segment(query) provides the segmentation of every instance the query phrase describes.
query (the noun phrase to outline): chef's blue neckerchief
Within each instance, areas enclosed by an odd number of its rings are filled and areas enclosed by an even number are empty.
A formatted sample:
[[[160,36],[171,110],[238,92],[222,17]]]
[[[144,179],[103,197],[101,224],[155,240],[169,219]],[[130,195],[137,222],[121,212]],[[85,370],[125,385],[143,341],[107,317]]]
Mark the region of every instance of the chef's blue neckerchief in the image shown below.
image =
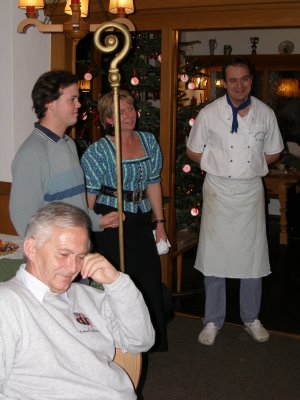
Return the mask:
[[[233,116],[232,126],[231,133],[237,133],[238,125],[237,114],[238,116],[238,111],[243,109],[250,105],[251,103],[251,96],[248,97],[247,100],[237,107],[234,106],[231,101],[229,95],[228,97],[228,93],[226,93],[226,95],[227,101],[231,108],[232,108]]]

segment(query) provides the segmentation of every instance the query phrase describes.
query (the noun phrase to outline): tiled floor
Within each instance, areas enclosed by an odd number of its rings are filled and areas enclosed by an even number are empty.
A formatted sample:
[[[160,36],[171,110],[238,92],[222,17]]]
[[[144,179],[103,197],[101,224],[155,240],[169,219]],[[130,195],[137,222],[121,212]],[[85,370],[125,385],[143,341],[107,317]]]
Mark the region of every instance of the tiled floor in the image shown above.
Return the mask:
[[[271,264],[272,274],[263,279],[263,294],[260,318],[266,328],[277,331],[296,334],[300,334],[300,238],[290,238],[288,246],[279,246],[279,229],[278,218],[272,217],[268,221],[270,262]],[[203,279],[202,274],[194,269],[193,265],[195,257],[195,250],[192,250],[185,254],[183,261],[183,269],[182,292],[199,289],[197,293],[172,297],[176,311],[202,317],[204,310],[204,297]],[[239,280],[232,280],[227,280],[227,313],[226,322],[235,323],[241,323],[239,315]]]

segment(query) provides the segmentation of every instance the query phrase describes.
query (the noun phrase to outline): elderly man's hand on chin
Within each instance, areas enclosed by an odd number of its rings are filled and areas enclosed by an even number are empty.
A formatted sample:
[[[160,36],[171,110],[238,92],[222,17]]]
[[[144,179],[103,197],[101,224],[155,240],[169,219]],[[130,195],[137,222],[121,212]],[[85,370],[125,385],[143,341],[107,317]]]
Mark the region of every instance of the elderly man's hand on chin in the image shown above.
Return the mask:
[[[116,269],[105,257],[98,253],[92,253],[85,256],[84,263],[81,273],[83,279],[88,278],[92,278],[95,282],[103,284],[110,284],[116,281],[120,274]]]

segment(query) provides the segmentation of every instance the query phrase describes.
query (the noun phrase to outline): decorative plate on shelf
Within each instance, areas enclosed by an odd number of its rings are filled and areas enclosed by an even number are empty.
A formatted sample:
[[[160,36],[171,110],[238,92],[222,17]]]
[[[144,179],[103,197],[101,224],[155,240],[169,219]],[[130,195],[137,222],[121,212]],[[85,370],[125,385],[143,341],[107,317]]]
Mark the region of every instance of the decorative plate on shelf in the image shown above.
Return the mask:
[[[278,49],[280,54],[291,54],[294,50],[294,43],[292,41],[286,40],[279,44]]]

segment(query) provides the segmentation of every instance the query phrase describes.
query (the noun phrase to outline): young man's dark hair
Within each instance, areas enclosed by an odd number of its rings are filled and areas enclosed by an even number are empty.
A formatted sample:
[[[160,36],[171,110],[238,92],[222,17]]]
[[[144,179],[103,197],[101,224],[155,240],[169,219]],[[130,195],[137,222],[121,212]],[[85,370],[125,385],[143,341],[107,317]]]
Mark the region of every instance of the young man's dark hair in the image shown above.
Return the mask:
[[[46,105],[51,102],[59,98],[61,94],[61,90],[73,84],[78,82],[78,78],[73,74],[67,71],[63,70],[58,70],[54,71],[49,71],[41,75],[35,84],[32,90],[31,96],[33,101],[33,108],[35,112],[38,119],[40,119],[44,117],[46,110]]]

